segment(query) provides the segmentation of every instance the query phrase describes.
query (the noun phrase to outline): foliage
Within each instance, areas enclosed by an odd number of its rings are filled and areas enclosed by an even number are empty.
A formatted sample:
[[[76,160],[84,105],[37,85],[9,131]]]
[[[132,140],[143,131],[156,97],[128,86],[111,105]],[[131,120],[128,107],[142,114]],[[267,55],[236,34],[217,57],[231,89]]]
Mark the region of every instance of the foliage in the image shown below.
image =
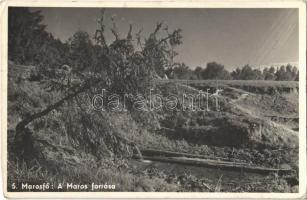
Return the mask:
[[[285,67],[284,65],[277,69],[273,67],[267,68],[267,67],[262,70],[258,69],[254,69],[249,65],[245,65],[241,68],[237,68],[230,73],[224,66],[215,62],[211,62],[207,64],[206,68],[202,68],[201,66],[197,66],[193,71],[187,65],[183,63],[179,64],[171,70],[169,74],[173,75],[168,77],[175,79],[200,80],[208,80],[212,79],[219,80],[264,80],[285,81],[298,81],[299,73],[298,68],[289,64]]]
[[[274,80],[276,79],[275,72],[275,68],[273,67],[272,66],[269,70],[267,67],[263,69],[263,76],[264,80]]]
[[[173,67],[173,61],[174,57],[178,54],[174,51],[174,48],[182,43],[181,29],[176,29],[172,32],[170,33],[168,29],[168,25],[163,28],[164,23],[157,23],[155,30],[149,35],[148,39],[145,39],[145,43],[143,48],[142,46],[143,51],[142,51],[144,56],[146,57],[146,65],[150,66],[155,69],[155,73],[156,72],[158,76],[163,77],[165,73],[165,69],[172,69]],[[159,38],[159,35],[161,35],[161,30],[164,30],[166,33],[166,37],[162,38],[163,39]]]
[[[190,69],[189,68],[185,63],[175,63],[174,66],[169,74],[170,74],[169,76],[170,78],[179,79],[194,79],[193,76],[194,75],[192,70]]]
[[[283,65],[279,68],[280,69],[276,71],[276,80],[280,80],[280,81],[282,80],[287,81],[296,80],[298,75],[298,70],[297,68],[292,66],[293,65],[288,64],[286,67]]]
[[[77,31],[72,37],[68,39],[67,43],[69,48],[69,60],[68,64],[72,67],[72,72],[75,73],[81,73],[88,69],[92,69],[95,65],[97,61],[96,53],[92,42],[90,36],[87,32],[81,31]]]
[[[12,8],[9,8],[8,37],[8,53],[9,59],[17,63],[26,64],[30,64],[38,66],[38,72],[45,76],[52,77],[55,73],[55,67],[59,65],[64,62],[64,60],[67,55],[67,46],[60,41],[59,39],[55,39],[52,34],[48,33],[45,29],[46,25],[42,24],[43,18],[41,11],[30,11],[29,8],[21,7],[16,7]]]
[[[116,39],[109,45],[105,44],[105,40],[103,35],[105,27],[102,23],[96,33],[99,33],[99,37],[95,37],[96,42],[106,49],[104,52],[104,56],[107,60],[106,67],[108,83],[112,92],[116,92],[119,94],[130,93],[135,94],[144,93],[153,78],[157,78],[157,75],[163,75],[170,61],[170,49],[182,43],[181,40],[180,29],[175,29],[172,33],[168,33],[165,37],[158,37],[158,36],[162,29],[163,23],[158,23],[153,31],[145,41],[145,45],[139,44],[142,50],[137,50],[132,41],[133,40],[132,31],[132,25],[129,25],[129,30],[125,38],[121,38],[116,28],[115,20],[113,18],[113,27],[111,30]],[[102,16],[100,22],[104,20]],[[141,39],[136,38],[137,40]]]
[[[41,41],[46,38],[45,25],[41,24],[43,18],[40,11],[30,12],[28,8],[19,7],[17,8],[9,8],[8,25],[8,29],[9,31],[8,36],[9,58],[19,63],[23,63],[25,64],[34,62],[36,52],[39,52],[39,48],[41,47]]]
[[[206,68],[202,71],[202,75],[203,79],[209,79],[226,80],[231,79],[231,77],[228,71],[224,69],[224,66],[215,62],[210,62],[209,64],[208,62]]]

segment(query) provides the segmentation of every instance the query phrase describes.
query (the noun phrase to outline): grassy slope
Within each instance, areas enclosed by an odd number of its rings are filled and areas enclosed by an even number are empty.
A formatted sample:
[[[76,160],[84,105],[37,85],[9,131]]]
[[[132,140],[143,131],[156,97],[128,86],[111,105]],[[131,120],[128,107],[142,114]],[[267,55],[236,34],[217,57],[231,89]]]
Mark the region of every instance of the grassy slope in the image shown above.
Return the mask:
[[[107,128],[111,134],[116,133],[136,143],[141,148],[153,148],[172,151],[202,154],[213,158],[220,157],[241,160],[259,165],[274,166],[279,166],[281,162],[295,167],[297,161],[295,156],[290,156],[296,153],[291,151],[280,153],[265,148],[259,149],[250,147],[246,145],[237,148],[229,146],[217,146],[204,143],[195,143],[183,137],[170,137],[169,133],[154,130],[168,124],[176,128],[180,125],[207,126],[206,123],[216,123],[215,127],[220,125],[220,121],[234,119],[246,121],[238,124],[239,128],[263,117],[255,114],[250,117],[250,113],[244,113],[239,106],[247,110],[252,110],[262,103],[252,102],[249,98],[239,99],[243,92],[241,89],[227,90],[221,100],[222,104],[222,113],[213,112],[205,116],[201,113],[181,112],[163,112],[151,113],[143,112],[121,113],[106,113],[101,121],[97,114],[89,115],[101,131]],[[105,180],[116,181],[120,186],[120,190],[137,191],[188,191],[193,189],[185,183],[175,184],[170,184],[180,178],[174,177],[171,182],[166,179],[167,174],[157,171],[154,177],[147,169],[142,171],[133,168],[123,159],[115,157],[98,162],[96,160],[96,155],[85,147],[77,144],[74,147],[74,154],[69,154],[61,151],[57,152],[45,147],[44,152],[53,161],[57,157],[60,168],[53,171],[39,164],[28,166],[24,164],[18,165],[12,158],[9,162],[10,182],[27,180],[31,177],[41,180],[48,180],[52,182],[60,182],[71,181],[78,183]],[[10,63],[9,69],[16,70],[14,77],[9,75],[8,133],[10,139],[14,134],[14,128],[17,122],[28,113],[34,113],[62,96],[58,93],[47,93],[39,82],[30,82],[25,74],[28,69],[24,66],[25,70],[19,71],[19,67]],[[29,127],[35,131],[35,137],[44,139],[57,146],[71,148],[71,144],[67,139],[65,122],[67,122],[66,110],[62,108],[51,113],[43,119],[36,121]],[[184,93],[197,93],[198,91],[190,87],[168,83],[158,87],[157,91],[166,96],[170,93],[180,95]],[[267,138],[282,131],[286,137],[277,137],[277,141],[287,144],[290,131],[284,127],[267,124],[266,129]],[[87,133],[91,135],[94,141],[103,138],[106,142],[109,138],[91,130]],[[81,116],[82,110],[75,108],[73,115],[75,120],[82,120]],[[230,106],[226,103],[232,100],[239,100],[233,102],[237,107]],[[203,185],[200,191],[213,191]],[[281,103],[287,106],[291,101],[287,99]],[[291,115],[297,112],[295,103]],[[190,181],[199,181],[191,175]],[[274,187],[278,187],[280,183],[274,182]],[[82,134],[81,128],[74,129]],[[217,182],[211,182],[214,189]],[[228,122],[237,125],[235,120]],[[262,95],[256,94],[256,97],[263,98]],[[255,187],[252,191],[256,191],[260,188]],[[242,185],[241,190],[247,190]],[[229,131],[228,136],[233,137]],[[67,174],[64,176],[55,174]],[[267,190],[277,190],[271,188]],[[264,106],[263,110],[268,109]],[[289,160],[290,157],[294,160]]]
[[[137,128],[136,124],[131,121],[127,120],[124,114],[111,116],[106,113],[103,117],[94,114],[86,113],[79,109],[74,101],[74,108],[68,114],[64,107],[53,111],[41,119],[35,121],[28,126],[34,131],[33,137],[37,140],[43,140],[49,143],[37,143],[39,151],[44,157],[41,162],[34,162],[26,164],[25,162],[16,160],[11,149],[9,149],[8,172],[8,191],[13,182],[19,184],[23,182],[31,184],[40,184],[44,182],[57,183],[91,184],[93,182],[100,184],[108,183],[110,184],[115,183],[117,187],[116,191],[174,191],[178,190],[178,186],[169,184],[164,180],[160,178],[150,178],[146,172],[142,172],[134,171],[128,168],[126,159],[114,157],[104,157],[97,161],[97,157],[100,152],[92,153],[87,145],[78,143],[83,139],[73,141],[72,136],[67,137],[67,115],[72,116],[76,123],[75,131],[81,134],[86,134],[86,132],[81,132],[79,125],[83,119],[81,116],[90,117],[97,128],[106,131],[116,132],[123,135],[130,129],[129,135],[133,135]],[[42,83],[28,80],[32,67],[16,65],[10,62],[9,64],[8,113],[8,135],[9,143],[8,148],[12,148],[12,144],[16,125],[20,120],[28,114],[32,114],[41,110],[46,106],[56,101],[64,95],[56,92],[47,92]],[[109,140],[103,132],[99,136],[99,131],[94,133],[94,129],[89,131],[92,142],[99,144],[98,139]],[[115,121],[123,122],[122,127]],[[87,102],[81,102],[86,106]],[[105,152],[101,152],[101,156],[103,156]],[[115,146],[116,150],[121,147]],[[77,135],[74,137],[81,137]]]

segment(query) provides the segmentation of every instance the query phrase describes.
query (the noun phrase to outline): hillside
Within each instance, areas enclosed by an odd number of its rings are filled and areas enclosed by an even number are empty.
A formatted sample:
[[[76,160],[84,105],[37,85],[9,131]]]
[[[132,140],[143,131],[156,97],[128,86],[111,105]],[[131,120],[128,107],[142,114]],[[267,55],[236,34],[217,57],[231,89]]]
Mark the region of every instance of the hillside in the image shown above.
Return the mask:
[[[241,162],[258,167],[285,168],[290,168],[297,172],[298,168],[298,87],[296,82],[287,82],[279,83],[262,81],[264,82],[220,82],[219,88],[223,89],[218,98],[219,110],[216,110],[216,99],[212,97],[208,103],[210,110],[195,111],[181,108],[190,106],[191,102],[179,99],[176,109],[169,110],[164,108],[160,110],[148,111],[135,110],[126,112],[118,112],[108,111],[100,112],[90,109],[93,92],[78,95],[72,100],[31,123],[28,128],[32,135],[37,160],[33,163],[34,167],[30,167],[25,164],[19,170],[13,152],[9,156],[9,169],[13,175],[9,178],[11,182],[21,182],[29,177],[56,182],[72,181],[76,183],[92,182],[102,180],[114,180],[119,186],[118,191],[188,191],[192,188],[187,183],[200,184],[197,188],[201,191],[212,191],[219,182],[215,177],[201,175],[198,169],[190,170],[189,175],[180,164],[177,169],[167,170],[166,163],[149,164],[133,159],[138,153],[150,149],[205,156],[205,158],[233,162]],[[55,103],[65,95],[61,92],[49,91],[43,81],[32,79],[37,67],[17,65],[9,61],[8,106],[8,128],[9,148],[14,149],[13,143],[16,125],[24,118],[43,109],[49,105]],[[292,174],[290,178],[281,175],[269,174],[265,176],[254,174],[259,183],[249,183],[230,186],[231,177],[235,175],[230,173],[221,186],[221,191],[237,191],[234,189],[245,191],[285,191],[292,192],[296,190],[296,175]],[[198,95],[200,90],[205,91],[209,88],[211,94],[215,92],[214,84],[208,80],[206,84],[189,84],[169,81],[151,85],[153,93],[161,96],[163,102],[168,100],[170,95],[181,97],[185,94],[192,95]],[[59,176],[60,172],[65,172],[65,177]],[[183,174],[185,181],[177,174]],[[203,186],[202,181],[208,183]],[[194,103],[199,103],[197,99]]]

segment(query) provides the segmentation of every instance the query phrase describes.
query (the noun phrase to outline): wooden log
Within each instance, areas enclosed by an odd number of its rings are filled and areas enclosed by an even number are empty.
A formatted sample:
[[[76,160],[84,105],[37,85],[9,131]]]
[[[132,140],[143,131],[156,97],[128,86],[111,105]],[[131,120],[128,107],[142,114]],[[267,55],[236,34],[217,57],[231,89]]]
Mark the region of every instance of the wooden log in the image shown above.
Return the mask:
[[[246,172],[250,172],[263,174],[270,173],[286,174],[290,174],[294,173],[294,170],[290,169],[285,169],[269,168],[257,166],[254,166],[243,163],[238,163],[223,161],[212,160],[206,159],[191,158],[183,157],[172,157],[150,156],[144,156],[143,154],[143,159],[147,160],[163,162],[182,164],[189,165],[205,167],[211,168],[215,168],[227,170]]]
[[[142,155],[149,156],[157,156],[174,157],[184,157],[195,158],[210,159],[226,161],[230,161],[231,160],[227,158],[217,157],[211,157],[203,155],[196,154],[182,153],[177,152],[165,151],[150,149],[144,149],[142,150],[141,151]],[[236,162],[240,162],[244,163],[244,161],[242,160],[237,159],[233,160]]]

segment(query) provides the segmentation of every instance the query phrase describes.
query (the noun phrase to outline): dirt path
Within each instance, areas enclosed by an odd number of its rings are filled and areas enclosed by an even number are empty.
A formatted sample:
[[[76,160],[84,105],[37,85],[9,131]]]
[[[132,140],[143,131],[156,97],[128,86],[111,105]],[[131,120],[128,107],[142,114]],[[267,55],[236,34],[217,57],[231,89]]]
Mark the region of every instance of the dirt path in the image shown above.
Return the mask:
[[[255,118],[259,118],[263,119],[264,117],[265,116],[261,116],[254,112],[253,111],[253,110],[243,107],[242,106],[237,104],[237,102],[241,101],[245,99],[252,94],[244,93],[240,95],[240,97],[229,102],[236,107],[235,108],[246,114],[250,115],[250,116]],[[275,122],[270,119],[269,119],[272,124],[276,127],[279,127],[286,130],[295,135],[297,134],[297,132],[293,130],[286,126],[286,125]]]
[[[241,100],[246,99],[249,94],[245,93],[244,94],[240,94],[242,95],[238,98],[231,101],[229,102],[233,104]]]

